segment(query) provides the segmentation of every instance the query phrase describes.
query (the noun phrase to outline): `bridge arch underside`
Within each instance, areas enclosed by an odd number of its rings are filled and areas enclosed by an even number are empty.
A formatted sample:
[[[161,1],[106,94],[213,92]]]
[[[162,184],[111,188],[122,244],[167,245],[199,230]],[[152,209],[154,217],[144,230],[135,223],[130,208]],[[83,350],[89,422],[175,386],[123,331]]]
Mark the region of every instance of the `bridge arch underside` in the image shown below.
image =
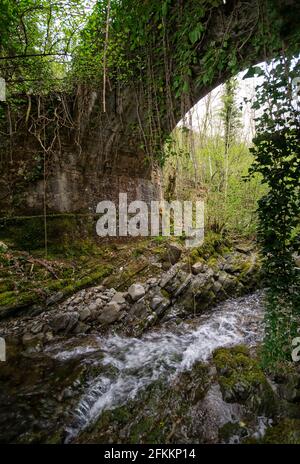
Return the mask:
[[[255,39],[261,31],[264,20],[260,16],[261,7],[266,1],[252,1],[234,0],[210,9],[204,37],[194,44],[199,50],[196,62],[192,65],[184,83],[185,88],[178,97],[169,80],[177,69],[166,72],[165,66],[172,60],[172,52],[154,69],[153,81],[149,83],[146,77],[124,86],[112,83],[112,88],[105,94],[106,112],[103,112],[103,90],[80,84],[71,96],[51,96],[52,106],[60,107],[64,103],[73,122],[72,127],[63,127],[52,145],[51,151],[44,153],[33,131],[28,129],[23,119],[17,125],[16,136],[5,139],[0,148],[1,154],[0,208],[2,215],[39,214],[47,209],[47,213],[94,213],[98,202],[105,199],[117,201],[120,192],[128,193],[128,200],[144,200],[148,202],[161,197],[159,162],[162,148],[166,138],[186,113],[203,97],[234,74],[252,65],[280,54],[283,46],[296,52],[298,44],[295,37],[300,30],[299,2],[292,0],[272,2],[278,6],[282,21],[279,25],[275,42],[273,36],[269,45],[264,35],[260,46]],[[24,182],[25,173],[36,170],[35,163],[42,163],[46,156],[47,166],[47,180],[45,185],[43,176],[33,176]],[[155,82],[162,74],[166,78],[160,91],[159,102],[155,96],[156,91]],[[230,48],[224,48],[224,34],[230,30]],[[233,59],[232,50],[233,45],[236,51],[236,62],[227,66],[226,62]],[[31,112],[37,111],[38,101],[38,96],[33,100]],[[24,115],[27,108],[27,97],[24,95]],[[222,54],[222,65],[217,65]],[[198,0],[188,0],[193,3]]]

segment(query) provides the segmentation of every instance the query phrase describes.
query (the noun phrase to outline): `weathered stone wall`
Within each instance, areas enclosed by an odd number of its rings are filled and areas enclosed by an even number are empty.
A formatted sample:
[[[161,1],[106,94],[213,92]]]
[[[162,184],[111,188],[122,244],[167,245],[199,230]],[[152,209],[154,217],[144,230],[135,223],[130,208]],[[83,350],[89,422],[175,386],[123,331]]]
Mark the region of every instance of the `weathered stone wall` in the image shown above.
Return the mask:
[[[161,194],[159,171],[150,171],[146,178],[143,172],[139,173],[137,168],[139,160],[135,160],[131,158],[124,158],[120,164],[127,164],[127,168],[120,170],[120,166],[108,174],[90,165],[83,173],[77,164],[57,166],[48,178],[46,184],[46,202],[48,212],[95,212],[97,203],[103,200],[110,200],[118,203],[119,193],[127,193],[128,201],[143,200],[148,203],[152,200],[160,198]],[[6,182],[1,183],[0,191],[2,199],[0,203],[0,210],[2,215],[9,213],[32,214],[42,212],[44,201],[44,179],[39,179],[28,183],[22,188],[14,190],[13,184],[8,187]],[[25,160],[21,160],[19,164],[27,162]]]
[[[160,185],[159,174],[149,172],[149,176],[141,177],[145,174],[137,169],[138,164],[138,160],[128,157],[120,160],[120,165],[108,174],[90,165],[83,173],[77,165],[58,167],[47,181],[46,197],[48,210],[52,212],[77,212],[81,211],[94,213],[99,202],[103,200],[112,200],[118,205],[119,193],[127,193],[128,197],[128,201],[143,200],[149,203],[154,199],[160,198]],[[31,185],[24,194],[24,207],[28,210],[34,211],[42,207],[44,199],[44,184],[43,179]],[[119,167],[123,164],[123,170]]]
[[[38,97],[33,98],[30,121],[26,124],[25,117],[27,108],[25,95],[24,104],[20,111],[22,118],[15,122],[16,130],[12,136],[3,136],[0,142],[0,211],[2,216],[39,214],[43,212],[46,197],[47,213],[95,213],[98,202],[107,199],[118,203],[119,193],[128,193],[128,201],[141,200],[148,202],[161,197],[160,170],[141,148],[140,136],[136,128],[131,126],[128,117],[123,124],[124,113],[116,110],[112,100],[109,114],[105,114],[101,111],[99,99],[93,92],[83,89],[76,98],[73,94],[68,102],[68,115],[71,121],[70,127],[60,127],[57,134],[57,124],[52,113],[62,112],[60,96],[49,97],[46,103],[51,102],[52,108],[44,110],[44,114],[50,121],[53,117],[53,122],[46,127],[46,141],[39,139],[43,133],[43,117],[38,116],[37,102]],[[124,106],[124,111],[130,113],[128,106]],[[46,161],[46,177],[44,170],[44,157]],[[132,105],[132,99],[123,98]]]

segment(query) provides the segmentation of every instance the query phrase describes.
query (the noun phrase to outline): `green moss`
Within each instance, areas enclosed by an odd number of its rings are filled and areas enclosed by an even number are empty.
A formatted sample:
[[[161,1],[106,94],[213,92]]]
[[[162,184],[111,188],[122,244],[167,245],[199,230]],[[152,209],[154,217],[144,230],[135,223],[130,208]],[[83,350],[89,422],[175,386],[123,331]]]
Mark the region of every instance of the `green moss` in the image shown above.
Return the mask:
[[[120,424],[122,424],[126,425],[127,423],[130,418],[130,413],[126,405],[121,407],[114,409],[116,410],[111,411],[110,415],[112,420],[116,421]]]
[[[0,281],[0,295],[5,292],[8,292],[13,290],[14,288],[14,284],[11,280],[7,279],[2,280],[4,281]]]
[[[218,234],[212,232],[206,233],[205,239],[203,245],[200,246],[191,250],[189,256],[190,260],[193,264],[200,261],[206,261],[213,260],[213,265],[215,265],[218,257],[223,255],[228,252],[232,250],[231,244],[228,239],[225,238]]]
[[[214,257],[210,257],[207,261],[207,265],[212,268],[216,268],[217,266],[218,261],[217,257],[213,256]]]
[[[43,220],[40,218],[32,218],[26,221],[22,220],[7,220],[4,225],[1,222],[0,231],[0,236],[9,237],[10,243],[15,247],[19,249],[29,250],[32,248],[38,248],[44,245],[44,229]]]
[[[67,285],[64,283],[58,284],[58,290],[59,288],[63,291],[64,295],[68,295],[83,288],[90,286],[90,285],[100,283],[104,277],[108,276],[112,271],[113,267],[108,265],[102,265],[96,270],[84,277],[80,278],[77,280],[68,281]]]
[[[155,237],[152,239],[154,242],[159,244],[167,242],[169,239],[169,237],[165,237],[160,235],[160,236]]]
[[[144,250],[140,249],[137,249],[133,250],[133,251],[132,255],[137,258],[138,257],[142,255],[143,255]]]
[[[32,291],[27,291],[20,293],[12,291],[8,291],[10,292],[5,292],[0,294],[0,319],[6,317],[14,315],[20,310],[41,301],[41,296],[36,293]]]
[[[160,292],[165,298],[169,299],[170,297],[170,295],[166,289],[162,288],[160,291]]]
[[[78,280],[71,279],[61,280],[53,280],[44,284],[43,293],[33,290],[15,291],[11,291],[0,293],[0,319],[3,318],[14,315],[18,312],[38,303],[45,303],[46,298],[59,291],[62,293],[61,299],[62,299],[84,288],[101,282],[104,278],[110,274],[112,270],[112,266],[102,265],[86,276],[78,279]]]
[[[189,258],[192,264],[193,264],[199,261],[200,259],[199,253],[197,248],[195,248],[190,252],[189,257]]]
[[[44,443],[47,444],[63,444],[64,442],[65,435],[64,431],[60,430],[61,431],[57,431],[54,433],[48,438],[46,440]]]
[[[15,294],[13,291],[9,291],[0,294],[0,305],[2,306],[6,306],[10,304],[14,303],[14,302],[16,298]]]
[[[38,444],[42,443],[44,438],[44,434],[40,431],[32,431],[25,434],[20,438],[19,443],[22,444]]]
[[[70,242],[75,243],[76,240],[80,241],[84,239],[92,238],[95,234],[95,225],[96,219],[92,216],[87,217],[80,215],[65,214],[67,215],[59,215],[47,216],[47,243],[49,249],[53,248],[54,251],[60,250],[64,252],[69,248],[74,251],[76,247],[70,247]],[[34,216],[32,217],[8,218],[0,220],[0,239],[6,240],[10,245],[16,249],[28,251],[36,250],[44,248],[45,243],[44,216]]]
[[[197,362],[193,367],[192,371],[187,371],[182,373],[179,377],[178,381],[176,385],[176,390],[183,391],[189,395],[191,404],[195,404],[199,401],[203,399],[207,391],[210,382],[209,371],[208,365]]]
[[[300,420],[294,419],[285,419],[280,421],[278,425],[268,428],[264,437],[261,441],[261,443],[266,444],[300,444]]]
[[[158,443],[162,440],[164,435],[162,430],[160,428],[158,423],[157,425],[157,419],[150,417],[145,417],[132,427],[130,433],[130,443],[134,444],[137,443]]]
[[[250,260],[244,260],[241,265],[241,271],[239,277],[240,280],[244,285],[255,282],[257,284],[258,284],[260,280],[261,266],[261,262],[257,255],[255,255],[255,261]]]
[[[165,248],[163,247],[156,247],[152,249],[153,253],[159,256],[163,255],[165,252]]]
[[[219,430],[219,441],[222,443],[230,443],[233,437],[237,437],[240,439],[245,436],[247,435],[247,430],[244,425],[238,422],[229,422],[222,426]]]
[[[250,407],[257,412],[273,413],[275,405],[273,392],[257,359],[250,357],[248,348],[244,346],[238,346],[230,349],[222,348],[215,351],[213,357],[215,365],[217,369],[218,376],[218,380],[225,401],[243,403]]]

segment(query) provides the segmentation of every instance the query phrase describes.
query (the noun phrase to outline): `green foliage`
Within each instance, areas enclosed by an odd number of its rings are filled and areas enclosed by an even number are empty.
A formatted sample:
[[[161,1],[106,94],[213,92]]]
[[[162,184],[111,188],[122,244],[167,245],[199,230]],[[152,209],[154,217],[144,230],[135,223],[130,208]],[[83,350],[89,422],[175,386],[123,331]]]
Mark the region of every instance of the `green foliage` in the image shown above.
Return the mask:
[[[244,179],[253,161],[253,157],[249,150],[248,144],[241,131],[241,113],[236,102],[238,88],[235,80],[231,80],[224,88],[221,111],[214,111],[210,106],[210,96],[204,104],[205,110],[199,123],[198,131],[183,127],[174,131],[172,139],[172,143],[168,142],[165,147],[165,165],[164,169],[165,185],[165,196],[169,199],[178,198],[182,200],[189,200],[197,198],[205,198],[205,224],[206,230],[213,230],[246,237],[251,237],[255,236],[257,201],[266,190],[260,182],[261,176],[258,174],[252,178],[251,182],[245,183]]]
[[[169,159],[175,159],[173,142],[167,139],[168,149],[163,154],[161,148],[169,129],[174,127],[184,109],[190,105],[195,93],[207,86],[212,85],[223,76],[234,75],[239,69],[240,63],[253,62],[266,51],[274,56],[279,52],[287,23],[292,22],[291,14],[275,0],[264,0],[256,10],[245,1],[234,11],[221,0],[172,2],[172,0],[111,0],[111,17],[107,17],[108,0],[98,0],[88,11],[89,1],[71,0],[65,3],[42,0],[2,0],[0,24],[0,59],[0,73],[9,83],[8,108],[19,122],[24,115],[24,107],[19,95],[25,93],[43,95],[59,90],[72,89],[79,83],[100,90],[104,77],[116,93],[129,85],[137,90],[144,105],[140,110],[143,120],[141,124],[144,137],[141,147],[145,151],[150,144],[149,161],[153,154],[162,165]],[[200,142],[192,157],[190,147],[180,146],[180,161],[171,167],[181,169],[190,180],[181,197],[189,199],[191,194],[207,198],[207,219],[210,227],[220,230],[225,229],[248,234],[253,232],[255,202],[261,193],[256,176],[248,186],[243,186],[241,179],[250,164],[250,157],[246,146],[237,140],[234,119],[238,122],[234,99],[234,84],[229,81],[224,99],[223,117],[226,133]],[[59,120],[57,108],[49,113],[43,108],[35,131],[35,135],[45,132],[45,122],[54,119],[59,127],[70,127],[69,116]],[[43,173],[42,158],[36,160],[32,175],[25,175],[23,180],[30,182],[41,178]],[[299,46],[299,33],[295,26],[291,47]],[[248,35],[248,24],[245,19],[250,12],[255,24]],[[297,135],[289,133],[289,146],[297,144]],[[136,121],[132,131],[133,137],[139,135]],[[276,142],[278,151],[286,138],[282,137]],[[46,132],[48,149],[53,138]],[[271,196],[268,200],[269,207],[276,205]],[[0,121],[4,118],[4,109],[0,106]],[[202,165],[201,177],[194,173]],[[107,45],[107,59],[104,66],[104,53]],[[109,39],[107,43],[105,32],[108,25]],[[280,90],[274,88],[274,99]],[[249,73],[260,72],[257,67]],[[54,125],[48,124],[50,134]],[[257,174],[265,176],[264,172],[257,170]],[[63,107],[66,102],[59,96]],[[226,162],[224,167],[224,144]],[[295,226],[290,233],[295,235]],[[39,114],[41,108],[34,108]]]
[[[44,0],[1,0],[0,30],[0,76],[5,78],[8,84],[9,98],[16,93],[42,93],[64,88],[67,83],[63,81],[70,66],[70,61],[68,57],[73,51],[77,43],[78,34],[82,21],[82,9],[86,8],[87,4],[86,0],[71,0],[67,2],[55,2]]]
[[[238,83],[235,77],[225,82],[225,88],[224,92],[222,96],[222,107],[220,111],[220,115],[224,128],[224,137],[225,153],[237,138],[239,130],[241,127],[241,118],[242,114],[237,105],[236,100],[236,96],[238,89]]]
[[[128,85],[137,89],[143,113],[143,149],[154,155],[162,165],[165,161],[161,151],[162,145],[180,117],[198,92],[205,86],[213,85],[220,76],[231,76],[240,71],[241,61],[244,65],[250,64],[266,52],[276,56],[281,46],[281,31],[284,25],[280,19],[279,2],[272,0],[266,0],[256,9],[243,1],[234,11],[221,0],[206,0],[202,2],[191,0],[177,3],[170,0],[155,0],[151,1],[139,0],[111,0],[109,23],[107,21],[107,10],[108,0],[98,0],[94,9],[81,33],[79,42],[74,55],[71,75],[79,83],[93,85],[97,90],[106,82],[113,88],[122,89]],[[250,34],[246,33],[249,27],[247,22],[249,18],[255,23]],[[105,32],[108,24],[109,36],[108,42]],[[222,27],[228,22],[228,27]],[[213,33],[217,28],[219,33]]]
[[[271,363],[290,358],[292,340],[296,335],[297,329],[300,325],[300,276],[293,259],[293,253],[299,251],[300,189],[300,148],[299,141],[300,111],[299,102],[295,95],[292,80],[299,76],[300,68],[300,58],[284,57],[273,63],[265,72],[265,78],[262,84],[256,88],[257,95],[254,107],[261,110],[257,122],[257,133],[252,151],[255,161],[250,171],[252,175],[258,173],[262,175],[263,181],[268,186],[268,191],[259,202],[259,212],[258,235],[261,243],[264,260],[264,268],[266,284],[268,288],[266,322],[265,363]]]
[[[106,84],[107,89],[116,89],[116,94],[128,85],[135,88],[143,106],[140,110],[142,115],[143,149],[148,152],[150,159],[153,154],[163,163],[161,148],[170,130],[174,128],[179,117],[197,92],[205,86],[213,85],[222,76],[235,75],[240,69],[241,64],[251,63],[266,50],[274,56],[281,47],[281,33],[286,25],[280,16],[281,11],[279,1],[265,0],[256,9],[244,1],[234,10],[222,0],[216,0],[173,2],[169,0],[111,0],[108,19],[108,0],[71,0],[67,2],[57,2],[42,0],[2,0],[0,26],[0,59],[0,75],[8,81],[8,99],[10,106],[18,93],[37,94],[41,95],[63,90],[73,91],[74,87],[80,85],[99,91]],[[249,35],[248,17],[255,23]],[[141,135],[141,128],[137,128],[137,135]],[[291,19],[285,10],[284,15]]]
[[[273,427],[269,427],[266,432],[265,436],[258,443],[267,444],[274,444],[278,445],[283,444],[287,445],[289,444],[296,445],[300,444],[300,419],[294,419],[284,418],[277,424]]]

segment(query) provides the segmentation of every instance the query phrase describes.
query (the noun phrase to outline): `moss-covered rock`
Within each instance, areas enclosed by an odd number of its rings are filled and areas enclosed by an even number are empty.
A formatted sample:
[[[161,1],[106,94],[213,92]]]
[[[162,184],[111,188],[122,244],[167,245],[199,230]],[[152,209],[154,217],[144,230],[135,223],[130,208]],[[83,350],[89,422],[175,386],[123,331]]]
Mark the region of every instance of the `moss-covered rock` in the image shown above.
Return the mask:
[[[218,257],[232,250],[232,245],[230,241],[226,238],[218,234],[212,232],[208,232],[205,237],[204,243],[200,246],[192,249],[189,254],[189,261],[193,264],[199,261],[206,261],[210,260],[211,264],[216,262]]]
[[[203,398],[210,383],[210,378],[207,366],[198,362],[190,372],[182,372],[170,383],[163,380],[158,380],[147,387],[144,391],[140,392],[135,400],[130,400],[125,405],[118,407],[113,410],[103,412],[97,422],[89,428],[81,433],[75,442],[84,443],[106,443],[110,440],[114,443],[129,443],[136,444],[145,443],[149,444],[176,443],[184,440],[184,434],[187,428],[192,429],[193,421],[190,412],[191,408]]]
[[[264,438],[259,442],[265,444],[300,444],[300,420],[291,419],[285,418],[276,425],[267,429]]]
[[[84,276],[75,277],[71,274],[69,278],[55,279],[56,278],[35,281],[29,277],[26,289],[26,280],[24,279],[22,287],[16,288],[12,291],[4,292],[0,294],[0,320],[9,317],[15,316],[28,310],[38,304],[49,307],[76,292],[93,284],[100,283],[105,277],[111,273],[112,266],[108,265],[98,265],[91,272]]]
[[[240,443],[243,439],[243,438],[247,436],[248,432],[247,428],[246,428],[244,423],[238,422],[229,422],[222,426],[219,430],[219,442],[222,443]]]
[[[264,373],[259,364],[258,360],[250,356],[248,348],[244,346],[237,346],[232,348],[223,348],[217,349],[214,353],[213,358],[217,371],[218,379],[224,400],[228,402],[246,404],[251,411],[260,414],[274,414],[276,406],[274,393]]]

